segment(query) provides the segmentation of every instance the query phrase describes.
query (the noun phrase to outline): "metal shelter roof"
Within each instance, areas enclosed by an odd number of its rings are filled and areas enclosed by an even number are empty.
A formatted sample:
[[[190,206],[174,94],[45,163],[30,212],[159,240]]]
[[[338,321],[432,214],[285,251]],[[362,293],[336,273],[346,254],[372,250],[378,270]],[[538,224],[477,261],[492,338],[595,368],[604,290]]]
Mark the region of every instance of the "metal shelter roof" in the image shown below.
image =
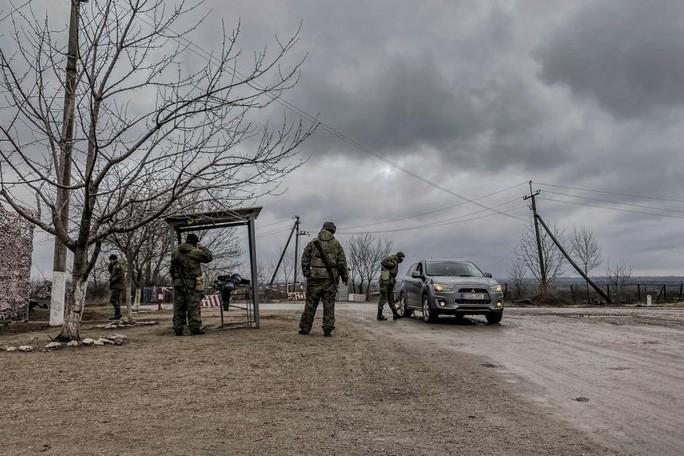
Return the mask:
[[[260,214],[262,207],[254,207],[250,208],[241,208],[232,210],[197,213],[167,217],[166,222],[177,232],[221,228],[235,226],[246,225],[250,219],[255,220]]]

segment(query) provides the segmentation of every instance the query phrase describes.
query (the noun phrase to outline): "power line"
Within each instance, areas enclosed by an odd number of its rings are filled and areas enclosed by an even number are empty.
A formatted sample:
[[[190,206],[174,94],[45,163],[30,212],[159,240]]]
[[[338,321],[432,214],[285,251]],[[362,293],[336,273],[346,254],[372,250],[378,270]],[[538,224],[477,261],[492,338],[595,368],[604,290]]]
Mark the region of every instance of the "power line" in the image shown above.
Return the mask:
[[[464,202],[455,204],[416,214],[398,217],[376,222],[345,227],[343,229],[349,230],[384,224],[394,222],[415,218],[423,217],[424,216],[462,206],[468,203]],[[479,197],[475,199],[481,200],[518,187],[526,183],[527,182],[523,182]]]
[[[633,213],[645,215],[649,215],[658,217],[675,218],[684,219],[684,216],[680,216],[674,215],[653,213],[649,212],[626,209],[613,207],[602,206],[578,202],[560,200],[544,197],[539,198],[546,201],[551,201],[559,203],[577,205],[577,206],[590,207],[610,210]]]
[[[26,2],[19,6],[14,8],[13,10],[0,19],[0,23],[4,22],[5,20],[11,16],[16,12],[23,8],[32,2],[32,0],[27,0]]]
[[[277,225],[294,220],[294,217],[292,217],[287,219],[283,219],[270,223],[264,225],[260,225],[256,227],[257,230]]]
[[[671,202],[684,203],[684,200],[666,198],[650,196],[639,195],[624,193],[615,192],[600,190],[577,187],[566,186],[564,185],[541,183],[535,182],[535,184],[543,186],[561,188],[570,189],[580,191],[600,193],[613,195],[618,196],[622,196],[634,198],[646,199]]]
[[[604,199],[588,197],[586,196],[576,195],[548,190],[545,190],[545,193],[551,193],[549,194],[559,195],[582,199],[601,202],[605,202],[615,204],[640,208],[657,210],[661,211],[677,213],[684,214],[684,210],[679,210],[650,206],[636,204]]]
[[[388,233],[408,231],[420,229],[426,229],[446,226],[490,217],[498,214],[498,212],[504,212],[507,214],[514,212],[527,207],[527,205],[523,205],[506,211],[497,211],[497,213],[491,213],[474,217],[470,217],[470,216],[487,211],[485,210],[480,210],[463,216],[463,217],[447,220],[445,220],[435,223],[422,224],[413,226],[393,229],[368,231],[346,232],[340,232],[336,234],[343,235],[372,234]],[[527,220],[520,217],[515,218],[527,223]],[[510,204],[509,200],[506,204]]]
[[[395,163],[390,160],[383,155],[373,151],[369,148],[359,142],[340,132],[328,124],[307,113],[303,110],[292,103],[279,96],[273,95],[271,99],[308,120],[317,124],[334,136],[344,141],[358,149],[369,154],[386,163],[392,167],[426,184],[467,202],[487,210],[521,221],[523,221],[523,219],[489,207],[478,202],[472,199],[459,194]],[[177,34],[173,39],[176,40],[183,40],[190,51],[201,57],[207,58],[210,62],[214,62],[214,56],[210,53],[197,45],[187,37],[181,36],[169,27],[169,30]],[[235,68],[225,67],[228,71],[245,78],[248,77]],[[262,91],[265,89],[254,83],[247,83],[254,88]],[[140,19],[148,25],[152,24]]]

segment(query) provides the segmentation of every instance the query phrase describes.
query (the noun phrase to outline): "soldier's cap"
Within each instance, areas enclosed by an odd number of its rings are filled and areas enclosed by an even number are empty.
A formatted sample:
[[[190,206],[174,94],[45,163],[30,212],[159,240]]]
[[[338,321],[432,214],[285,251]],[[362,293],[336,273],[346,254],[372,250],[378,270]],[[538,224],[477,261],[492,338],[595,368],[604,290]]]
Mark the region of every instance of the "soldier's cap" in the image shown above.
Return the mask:
[[[197,235],[193,233],[191,233],[187,235],[186,242],[190,244],[196,245],[199,241],[199,239]]]
[[[334,222],[326,221],[323,225],[323,229],[328,231],[334,234],[336,230],[336,226]]]
[[[109,256],[109,260],[114,261],[112,260],[116,260],[118,259],[117,255],[113,254],[112,254]]]
[[[401,259],[405,258],[405,254],[402,252],[400,251],[396,253],[396,256],[401,258]]]

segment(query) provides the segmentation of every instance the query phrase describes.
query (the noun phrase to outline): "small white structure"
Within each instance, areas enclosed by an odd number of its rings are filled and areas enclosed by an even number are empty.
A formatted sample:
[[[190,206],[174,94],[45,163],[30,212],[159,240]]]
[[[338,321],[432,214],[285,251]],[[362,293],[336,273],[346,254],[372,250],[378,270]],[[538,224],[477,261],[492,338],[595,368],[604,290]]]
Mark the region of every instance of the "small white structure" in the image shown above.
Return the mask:
[[[358,294],[350,293],[348,296],[348,301],[351,302],[366,302],[366,295],[364,294]]]

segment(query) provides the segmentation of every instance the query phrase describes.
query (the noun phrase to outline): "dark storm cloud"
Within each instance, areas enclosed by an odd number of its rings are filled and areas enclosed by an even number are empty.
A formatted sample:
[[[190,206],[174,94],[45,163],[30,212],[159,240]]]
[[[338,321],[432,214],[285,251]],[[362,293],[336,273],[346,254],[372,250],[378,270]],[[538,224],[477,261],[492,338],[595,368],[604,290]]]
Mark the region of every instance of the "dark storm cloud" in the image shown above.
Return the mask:
[[[377,153],[435,183],[470,198],[531,180],[631,194],[684,198],[684,166],[681,157],[681,127],[684,122],[684,34],[680,23],[684,13],[683,2],[522,0],[514,1],[402,1],[262,0],[251,2],[206,0],[212,13],[192,37],[202,49],[215,52],[222,18],[228,28],[241,21],[241,69],[251,65],[253,52],[267,46],[274,51],[274,36],[287,37],[304,23],[296,48],[284,63],[292,64],[307,55],[298,85],[283,95],[286,99]],[[301,147],[301,156],[313,158],[282,182],[282,195],[261,198],[257,203],[264,206],[258,231],[269,235],[259,239],[259,256],[266,260],[276,255],[285,242],[289,223],[265,225],[300,214],[305,228],[316,232],[324,220],[335,220],[341,229],[416,214],[457,203],[461,200],[398,171],[321,129]],[[596,233],[607,260],[627,259],[637,273],[681,273],[684,220],[589,207],[614,204],[544,193],[539,207],[548,222],[570,231],[573,225],[586,225]],[[497,214],[488,218],[436,228],[380,233],[414,258],[424,256],[469,258],[499,276],[505,276],[512,248],[517,244],[525,224]],[[398,229],[468,214],[480,208],[466,204],[427,216],[369,226],[368,230]],[[529,212],[520,198],[526,187],[518,187],[481,202],[492,206],[515,199],[505,207],[526,220]],[[255,123],[278,120],[284,111],[293,119],[297,114],[276,103],[258,116]],[[660,204],[627,196],[583,195],[639,204]],[[64,11],[50,0],[34,0],[35,8]],[[191,68],[203,61],[200,56],[190,55],[183,62]],[[554,202],[549,199],[572,200],[579,206]]]
[[[565,84],[578,94],[596,99],[600,105],[620,117],[635,117],[660,108],[680,107],[684,101],[684,27],[684,2],[677,0],[644,1],[640,0],[611,0],[598,2],[589,2],[564,24],[552,33],[536,52],[542,67],[542,77],[548,82]]]

